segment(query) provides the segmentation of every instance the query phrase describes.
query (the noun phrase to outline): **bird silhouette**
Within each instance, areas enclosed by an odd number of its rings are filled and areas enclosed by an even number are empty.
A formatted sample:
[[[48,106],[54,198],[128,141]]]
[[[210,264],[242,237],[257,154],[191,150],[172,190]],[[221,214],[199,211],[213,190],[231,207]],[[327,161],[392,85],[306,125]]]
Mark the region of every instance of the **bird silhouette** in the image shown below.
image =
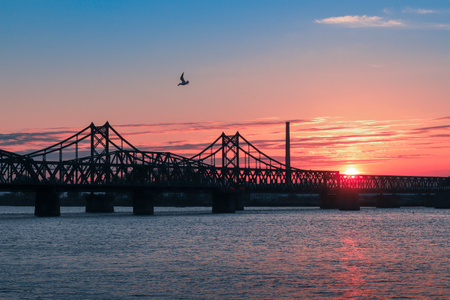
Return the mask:
[[[184,72],[183,72],[180,78],[181,82],[181,83],[178,84],[178,86],[183,85],[183,86],[189,84],[189,81],[185,81],[184,78]]]

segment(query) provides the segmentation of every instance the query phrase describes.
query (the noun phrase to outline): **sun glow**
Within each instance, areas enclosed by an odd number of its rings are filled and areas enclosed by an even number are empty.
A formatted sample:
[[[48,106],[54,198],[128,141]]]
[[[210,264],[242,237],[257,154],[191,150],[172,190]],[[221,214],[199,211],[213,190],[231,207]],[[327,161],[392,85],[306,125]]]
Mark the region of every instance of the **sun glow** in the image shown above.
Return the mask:
[[[355,167],[349,167],[345,170],[344,174],[347,175],[356,175],[360,173]]]

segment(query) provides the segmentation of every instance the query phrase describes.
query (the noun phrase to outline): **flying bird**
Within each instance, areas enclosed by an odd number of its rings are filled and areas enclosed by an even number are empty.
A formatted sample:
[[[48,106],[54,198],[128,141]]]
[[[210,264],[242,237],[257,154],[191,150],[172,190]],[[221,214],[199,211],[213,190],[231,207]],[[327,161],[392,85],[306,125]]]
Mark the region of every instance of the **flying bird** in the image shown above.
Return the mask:
[[[178,86],[183,85],[183,86],[189,84],[189,81],[185,81],[184,78],[184,72],[183,72],[180,78],[181,82],[181,83],[178,84]]]

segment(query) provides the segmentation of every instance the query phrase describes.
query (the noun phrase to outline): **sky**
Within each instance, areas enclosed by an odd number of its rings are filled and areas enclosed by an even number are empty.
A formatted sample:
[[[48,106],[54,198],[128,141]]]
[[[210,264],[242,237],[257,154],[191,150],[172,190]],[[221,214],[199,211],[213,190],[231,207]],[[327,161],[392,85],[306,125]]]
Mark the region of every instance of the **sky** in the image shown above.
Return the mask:
[[[347,1],[287,0],[232,1],[62,1],[0,0],[0,149],[22,153],[47,147],[94,123],[101,126],[107,121],[137,148],[147,151],[167,151],[188,156],[198,153],[224,132],[231,136],[237,131],[264,153],[284,162],[285,121],[291,124],[291,165],[301,169],[345,171],[352,166],[362,174],[390,175],[450,176],[450,0],[424,1]],[[182,71],[190,85],[177,86]]]

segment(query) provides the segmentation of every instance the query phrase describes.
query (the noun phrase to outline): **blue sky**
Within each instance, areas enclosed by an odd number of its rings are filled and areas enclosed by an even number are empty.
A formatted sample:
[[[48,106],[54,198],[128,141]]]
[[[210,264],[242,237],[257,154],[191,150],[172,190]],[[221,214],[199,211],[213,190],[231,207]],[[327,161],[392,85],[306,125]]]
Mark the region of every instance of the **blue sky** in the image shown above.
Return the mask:
[[[15,1],[0,0],[0,101],[1,107],[0,131],[6,134],[48,130],[52,128],[83,128],[91,122],[102,124],[108,120],[112,125],[199,122],[227,124],[257,123],[261,120],[279,120],[280,126],[287,120],[324,118],[346,122],[395,122],[411,126],[410,120],[419,120],[417,127],[446,126],[450,109],[450,1],[176,1]],[[191,84],[184,87],[176,87],[182,71]],[[178,135],[165,138],[152,136],[146,139],[157,139],[163,144]],[[437,138],[431,144],[435,146],[444,142]],[[221,134],[214,131],[206,139]],[[194,133],[182,131],[184,136]],[[237,129],[231,126],[223,131]],[[144,140],[135,140],[144,146]]]

